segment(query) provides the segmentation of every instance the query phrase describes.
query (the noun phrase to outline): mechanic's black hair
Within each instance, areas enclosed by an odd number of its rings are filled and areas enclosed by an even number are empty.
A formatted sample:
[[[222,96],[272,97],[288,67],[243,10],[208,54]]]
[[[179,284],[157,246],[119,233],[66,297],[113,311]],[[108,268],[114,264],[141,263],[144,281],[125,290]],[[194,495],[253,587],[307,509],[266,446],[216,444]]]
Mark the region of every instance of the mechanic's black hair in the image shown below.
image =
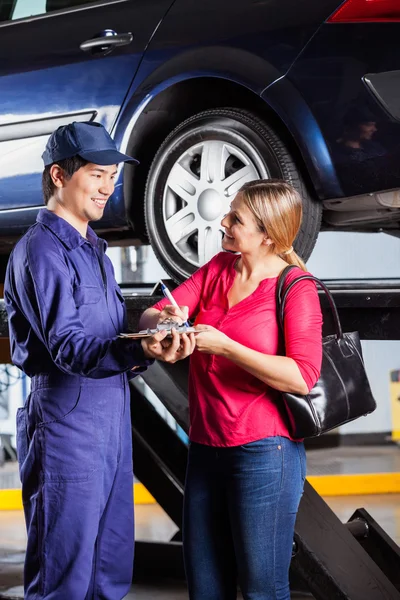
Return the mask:
[[[74,173],[90,162],[85,160],[78,155],[58,161],[55,163],[46,166],[42,175],[42,187],[44,200],[44,204],[47,205],[49,200],[53,195],[56,189],[50,175],[50,170],[53,164],[57,164],[64,172],[67,179],[70,179]]]

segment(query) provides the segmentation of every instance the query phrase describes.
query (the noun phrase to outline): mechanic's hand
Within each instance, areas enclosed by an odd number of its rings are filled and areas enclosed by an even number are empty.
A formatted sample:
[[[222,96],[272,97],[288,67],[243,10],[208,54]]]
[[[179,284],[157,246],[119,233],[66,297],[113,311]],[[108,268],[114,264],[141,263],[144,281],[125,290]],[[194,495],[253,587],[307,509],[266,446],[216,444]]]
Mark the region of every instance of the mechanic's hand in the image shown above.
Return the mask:
[[[196,330],[195,339],[196,347],[199,352],[208,354],[223,355],[227,353],[231,338],[230,338],[220,331],[212,326],[199,324],[195,326]]]
[[[189,309],[188,306],[181,306],[177,307],[173,305],[166,305],[160,312],[158,316],[158,324],[167,320],[171,320],[180,324],[184,323],[188,318]]]
[[[178,334],[175,330],[171,330],[171,338],[165,340],[167,333],[166,331],[162,331],[149,338],[143,338],[141,342],[146,358],[149,358],[170,363],[174,363],[189,356],[193,351],[195,347],[195,338],[193,333],[189,334]]]

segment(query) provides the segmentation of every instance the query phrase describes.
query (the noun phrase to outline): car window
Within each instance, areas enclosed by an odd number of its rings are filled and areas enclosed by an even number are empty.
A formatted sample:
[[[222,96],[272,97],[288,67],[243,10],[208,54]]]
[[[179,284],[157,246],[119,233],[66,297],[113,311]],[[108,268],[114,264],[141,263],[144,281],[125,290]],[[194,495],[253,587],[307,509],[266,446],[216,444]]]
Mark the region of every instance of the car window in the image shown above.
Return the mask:
[[[90,2],[90,0],[0,0],[0,20],[3,21],[21,19],[43,14],[58,10],[84,5],[96,3],[97,0]]]

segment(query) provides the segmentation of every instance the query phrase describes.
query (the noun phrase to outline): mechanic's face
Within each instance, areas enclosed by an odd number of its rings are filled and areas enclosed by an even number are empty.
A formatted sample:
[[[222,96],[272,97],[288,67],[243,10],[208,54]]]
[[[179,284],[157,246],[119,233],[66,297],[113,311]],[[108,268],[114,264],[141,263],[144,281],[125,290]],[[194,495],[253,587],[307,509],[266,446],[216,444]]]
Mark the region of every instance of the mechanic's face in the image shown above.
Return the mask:
[[[376,123],[372,121],[371,122],[367,122],[363,123],[359,126],[360,132],[360,139],[363,140],[370,140],[377,131]]]
[[[62,181],[62,187],[58,187],[57,199],[65,211],[80,222],[85,223],[99,220],[103,215],[104,209],[108,199],[114,191],[114,181],[117,171],[117,165],[106,166],[90,163],[77,170],[70,179],[64,177]]]
[[[221,224],[225,229],[225,234],[223,238],[222,245],[223,249],[235,252],[250,253],[260,249],[265,243],[266,234],[259,229],[251,211],[242,200],[239,193],[232,202],[230,212],[222,219]]]

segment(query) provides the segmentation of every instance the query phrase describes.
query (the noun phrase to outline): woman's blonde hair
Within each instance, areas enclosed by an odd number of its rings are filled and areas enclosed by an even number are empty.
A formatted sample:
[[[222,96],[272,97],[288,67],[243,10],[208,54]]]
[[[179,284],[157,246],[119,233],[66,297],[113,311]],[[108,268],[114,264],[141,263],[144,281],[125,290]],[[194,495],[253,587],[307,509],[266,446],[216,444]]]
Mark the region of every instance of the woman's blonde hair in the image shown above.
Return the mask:
[[[260,231],[264,231],[273,243],[270,249],[289,264],[294,264],[306,272],[306,266],[293,249],[293,243],[300,228],[302,217],[302,200],[298,192],[289,184],[282,180],[270,179],[252,181],[243,185],[238,192],[246,205],[254,216]]]

